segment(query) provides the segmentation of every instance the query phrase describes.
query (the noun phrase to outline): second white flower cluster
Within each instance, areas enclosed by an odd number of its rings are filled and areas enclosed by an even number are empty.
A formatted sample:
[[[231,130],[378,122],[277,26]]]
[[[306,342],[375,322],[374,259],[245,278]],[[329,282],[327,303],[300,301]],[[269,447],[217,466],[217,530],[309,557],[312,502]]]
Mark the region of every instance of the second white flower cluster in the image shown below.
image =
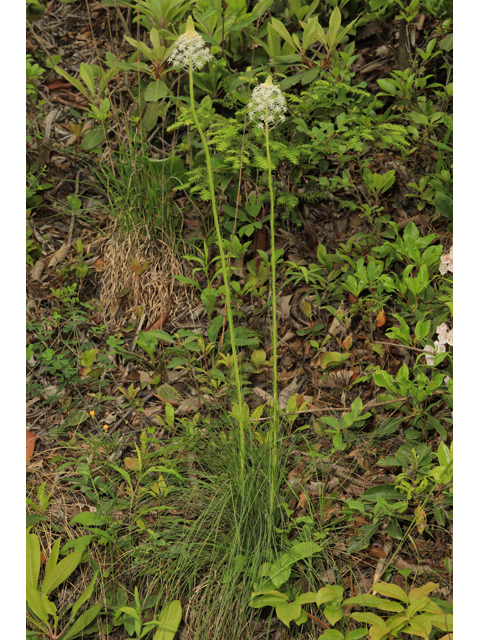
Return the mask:
[[[445,322],[437,327],[438,340],[434,342],[434,348],[430,345],[425,345],[425,351],[432,355],[426,355],[426,360],[428,365],[432,366],[434,362],[434,355],[440,353],[446,352],[446,344],[453,346],[453,328],[449,330],[448,326]]]
[[[444,275],[449,271],[453,273],[453,244],[449,252],[441,257],[441,263],[439,268],[440,274]]]

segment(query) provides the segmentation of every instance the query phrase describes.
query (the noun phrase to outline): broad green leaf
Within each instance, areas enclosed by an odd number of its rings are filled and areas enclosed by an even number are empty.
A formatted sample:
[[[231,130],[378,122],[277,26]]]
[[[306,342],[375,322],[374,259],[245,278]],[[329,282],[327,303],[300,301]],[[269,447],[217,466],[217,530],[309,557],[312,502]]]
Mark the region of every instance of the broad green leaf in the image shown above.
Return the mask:
[[[295,603],[300,605],[312,603],[316,602],[317,594],[313,592],[308,592],[300,594],[295,600]]]
[[[453,632],[453,615],[449,614],[442,614],[434,615],[430,614],[429,616],[433,626],[434,626],[442,631],[446,631]]]
[[[395,95],[397,91],[396,87],[392,81],[387,79],[378,79],[377,82],[381,89],[392,95]]]
[[[100,605],[95,605],[88,609],[83,613],[79,617],[65,634],[61,636],[62,640],[72,640],[76,636],[84,629],[92,623],[97,617],[102,609],[102,605],[98,604]]]
[[[82,146],[85,151],[88,151],[99,146],[103,142],[105,138],[105,131],[103,125],[98,125],[87,132],[82,142]]]
[[[154,48],[158,48],[161,46],[160,42],[160,38],[158,32],[155,28],[152,28],[149,35],[150,35],[150,39]]]
[[[448,52],[452,50],[453,48],[453,33],[452,33],[450,34],[449,34],[440,42],[439,47],[442,50]]]
[[[342,18],[340,10],[337,5],[332,12],[329,22],[329,28],[327,36],[327,42],[330,49],[334,49],[336,37],[341,26],[341,20]]]
[[[311,556],[315,553],[322,551],[323,547],[311,541],[301,542],[294,545],[292,547],[282,558],[286,556],[285,555],[289,557],[289,562],[295,562],[300,559],[304,559]]]
[[[252,594],[251,599],[255,598],[256,599],[249,604],[254,608],[261,608],[264,606],[276,606],[288,600],[287,595],[275,590],[272,590],[267,592],[258,592]]]
[[[349,632],[345,635],[344,640],[359,640],[367,635],[368,635],[368,630],[365,628],[360,628]]]
[[[323,633],[320,637],[319,640],[344,640],[344,635],[340,632],[334,629],[329,629]],[[364,636],[359,636],[362,637]]]
[[[290,627],[290,622],[298,618],[301,614],[302,610],[299,604],[285,602],[276,606],[276,613],[278,618],[288,627]]]
[[[70,618],[70,623],[74,619],[80,608],[90,597],[93,591],[94,585],[98,574],[98,570],[94,575],[89,585],[80,597],[76,602],[72,609],[71,617]]]
[[[26,539],[26,582],[31,584],[36,590],[41,564],[41,553],[39,540],[37,534],[27,534]]]
[[[344,362],[351,357],[348,353],[344,354],[337,352],[327,352],[322,354],[320,360],[320,364],[321,368],[325,370],[329,366],[333,365],[334,366]]]
[[[152,51],[148,46],[141,42],[127,36],[124,36],[128,43],[132,45],[133,47],[138,49],[144,56],[146,58],[151,61],[152,61],[153,56],[152,55]]]
[[[320,70],[320,66],[315,66],[308,70],[306,73],[302,74],[302,77],[301,82],[303,86],[312,82],[316,79],[319,74]]]
[[[408,605],[409,599],[405,591],[398,586],[397,585],[380,582],[381,583],[375,583],[372,588],[376,590],[380,594],[384,596],[395,598],[404,602]]]
[[[271,17],[271,25],[284,40],[295,50],[295,45],[293,39],[289,33],[284,25],[278,19]]]
[[[307,23],[301,23],[303,28],[304,28],[302,40],[303,47],[306,51],[316,39],[316,35],[318,28],[318,16],[310,18]]]
[[[439,587],[439,583],[428,582],[427,584],[421,587],[412,589],[409,593],[409,599],[410,603],[412,603],[419,598],[427,595]]]
[[[416,636],[422,637],[426,640],[429,640],[429,636],[432,629],[432,624],[429,615],[420,615],[410,619],[410,625],[402,629],[402,633],[411,633]]]
[[[163,98],[168,94],[168,90],[167,86],[165,82],[161,80],[157,80],[149,84],[144,94],[144,98],[146,102],[153,101],[157,101]]]
[[[368,594],[362,594],[345,600],[342,605],[354,604],[358,604],[365,607],[376,608],[384,611],[388,611],[398,613],[404,611],[404,607],[400,603],[387,600]]]
[[[383,619],[379,616],[370,612],[359,612],[357,613],[355,612],[350,615],[357,622],[381,626],[386,627],[386,624]]]
[[[94,535],[85,535],[75,539],[70,540],[61,547],[60,551],[60,555],[64,556],[68,554],[70,549],[73,549],[73,551],[79,551],[84,552],[86,548],[95,537]]]
[[[324,587],[319,590],[316,595],[316,602],[317,606],[330,602],[335,599],[343,597],[343,588],[339,585],[333,585]]]
[[[445,467],[449,464],[450,461],[453,457],[453,443],[450,447],[450,449],[446,446],[444,442],[441,442],[438,449],[437,454],[440,466]]]
[[[435,206],[438,212],[443,216],[450,221],[453,221],[453,201],[451,197],[443,193],[437,192],[435,199]]]
[[[59,562],[51,572],[45,574],[45,577],[42,583],[42,593],[47,595],[68,578],[73,572],[81,561],[82,556],[82,552],[74,552]]]
[[[333,627],[336,623],[343,618],[343,614],[341,608],[337,607],[330,607],[328,606],[324,608],[324,615]]]
[[[36,588],[29,582],[27,582],[26,587],[26,597],[27,603],[32,612],[48,627],[48,615],[45,609],[44,604],[42,597]]]
[[[173,640],[181,621],[182,615],[182,608],[179,600],[174,600],[163,609],[158,619],[158,628],[154,636],[153,640]]]
[[[386,500],[400,500],[405,499],[405,494],[404,494],[396,489],[395,485],[382,485],[373,487],[365,491],[362,495],[362,499],[366,499],[370,501],[376,501],[377,497],[380,497]]]

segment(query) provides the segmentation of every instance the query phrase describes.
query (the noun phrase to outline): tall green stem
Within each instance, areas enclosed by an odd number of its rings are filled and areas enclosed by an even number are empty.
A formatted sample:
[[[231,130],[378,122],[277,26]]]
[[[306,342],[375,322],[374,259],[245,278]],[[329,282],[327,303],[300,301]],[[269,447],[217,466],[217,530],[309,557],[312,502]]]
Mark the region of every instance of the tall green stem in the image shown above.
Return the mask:
[[[239,415],[241,470],[242,487],[245,477],[245,431],[243,417],[243,400],[241,386],[241,382],[234,335],[234,327],[231,303],[228,274],[221,234],[218,215],[215,202],[215,193],[212,168],[209,153],[208,144],[198,119],[195,109],[193,83],[193,74],[192,63],[190,62],[189,76],[190,84],[190,92],[191,110],[194,121],[202,141],[206,159],[208,178],[212,208],[217,236],[225,288],[228,324],[229,324],[232,351],[237,393],[237,397],[239,408]]]
[[[266,113],[265,123],[266,149],[268,165],[268,179],[270,195],[270,207],[271,205],[270,218],[271,248],[271,263],[272,285],[271,298],[272,296],[272,331],[271,335],[272,345],[273,367],[273,422],[272,429],[273,433],[272,474],[270,492],[270,506],[271,514],[273,514],[274,504],[274,488],[276,484],[277,451],[278,447],[277,441],[278,433],[278,411],[277,356],[277,326],[276,303],[276,269],[275,250],[274,227],[274,199],[271,170],[271,162],[269,144],[269,140],[268,113]]]

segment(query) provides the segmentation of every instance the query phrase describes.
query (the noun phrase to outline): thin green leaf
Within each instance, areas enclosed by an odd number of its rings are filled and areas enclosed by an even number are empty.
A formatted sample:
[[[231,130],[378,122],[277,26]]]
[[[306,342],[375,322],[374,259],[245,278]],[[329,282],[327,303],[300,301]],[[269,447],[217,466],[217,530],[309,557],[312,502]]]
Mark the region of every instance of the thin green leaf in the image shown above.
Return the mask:
[[[91,95],[88,90],[84,87],[80,81],[70,76],[67,72],[56,66],[53,68],[56,72],[68,81],[89,100],[94,102],[94,95]]]
[[[36,588],[40,571],[41,559],[40,543],[36,534],[27,534],[26,539],[26,581]]]
[[[49,558],[45,568],[45,576],[51,574],[57,563],[59,553],[60,543],[60,537],[54,544],[51,550]]]
[[[71,575],[81,561],[82,556],[82,552],[74,552],[59,562],[52,571],[51,573],[45,575],[45,577],[42,583],[42,593],[47,595],[63,582]]]
[[[89,599],[93,591],[94,585],[98,574],[98,570],[94,575],[89,585],[77,601],[73,607],[70,619],[70,623],[74,619],[81,606]]]
[[[95,85],[94,75],[93,70],[90,65],[82,62],[80,65],[80,76],[84,82],[93,97],[95,97],[96,92]]]
[[[65,634],[61,636],[62,640],[72,640],[76,636],[84,629],[91,624],[91,623],[98,615],[102,609],[102,605],[94,605],[79,616],[72,626]]]

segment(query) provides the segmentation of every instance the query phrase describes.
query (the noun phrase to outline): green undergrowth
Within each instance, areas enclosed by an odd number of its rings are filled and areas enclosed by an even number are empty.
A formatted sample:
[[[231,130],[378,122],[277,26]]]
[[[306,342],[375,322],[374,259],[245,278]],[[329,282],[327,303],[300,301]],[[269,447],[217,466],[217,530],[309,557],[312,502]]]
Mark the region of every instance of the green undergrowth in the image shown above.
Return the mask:
[[[78,78],[67,71],[60,56],[27,55],[28,147],[33,150],[48,105],[40,96],[40,82],[53,68],[89,106],[80,112],[68,106],[68,131],[77,138],[65,153],[89,178],[77,177],[65,205],[46,208],[45,194],[52,188],[48,167],[32,160],[27,169],[27,264],[37,280],[58,214],[82,224],[65,258],[49,270],[48,291],[37,307],[31,294],[27,330],[28,395],[47,417],[41,474],[30,468],[27,491],[27,635],[33,639],[119,637],[154,639],[309,638],[336,640],[415,638],[446,640],[452,629],[451,603],[444,594],[450,584],[453,487],[453,392],[452,23],[450,2],[281,2],[147,0],[133,4],[102,2],[104,10],[133,20],[124,44],[79,67]],[[206,323],[193,326],[168,325],[178,301],[170,299],[171,316],[143,321],[144,306],[132,310],[140,323],[117,321],[113,330],[102,322],[102,302],[93,296],[101,279],[99,257],[85,240],[85,226],[102,239],[112,226],[120,239],[160,252],[165,245],[189,267],[170,279],[204,308]],[[393,69],[374,81],[357,72],[368,25],[414,28],[422,12],[427,16],[404,69]],[[115,293],[118,305],[148,281],[150,261],[131,260],[135,284]],[[101,223],[89,210],[86,195],[89,184],[104,194]],[[185,37],[197,38],[198,65],[178,44]],[[40,1],[27,1],[30,26],[44,13]],[[315,210],[315,227],[305,223],[305,205]],[[371,558],[386,558],[375,569]],[[296,234],[304,242],[294,251]]]

